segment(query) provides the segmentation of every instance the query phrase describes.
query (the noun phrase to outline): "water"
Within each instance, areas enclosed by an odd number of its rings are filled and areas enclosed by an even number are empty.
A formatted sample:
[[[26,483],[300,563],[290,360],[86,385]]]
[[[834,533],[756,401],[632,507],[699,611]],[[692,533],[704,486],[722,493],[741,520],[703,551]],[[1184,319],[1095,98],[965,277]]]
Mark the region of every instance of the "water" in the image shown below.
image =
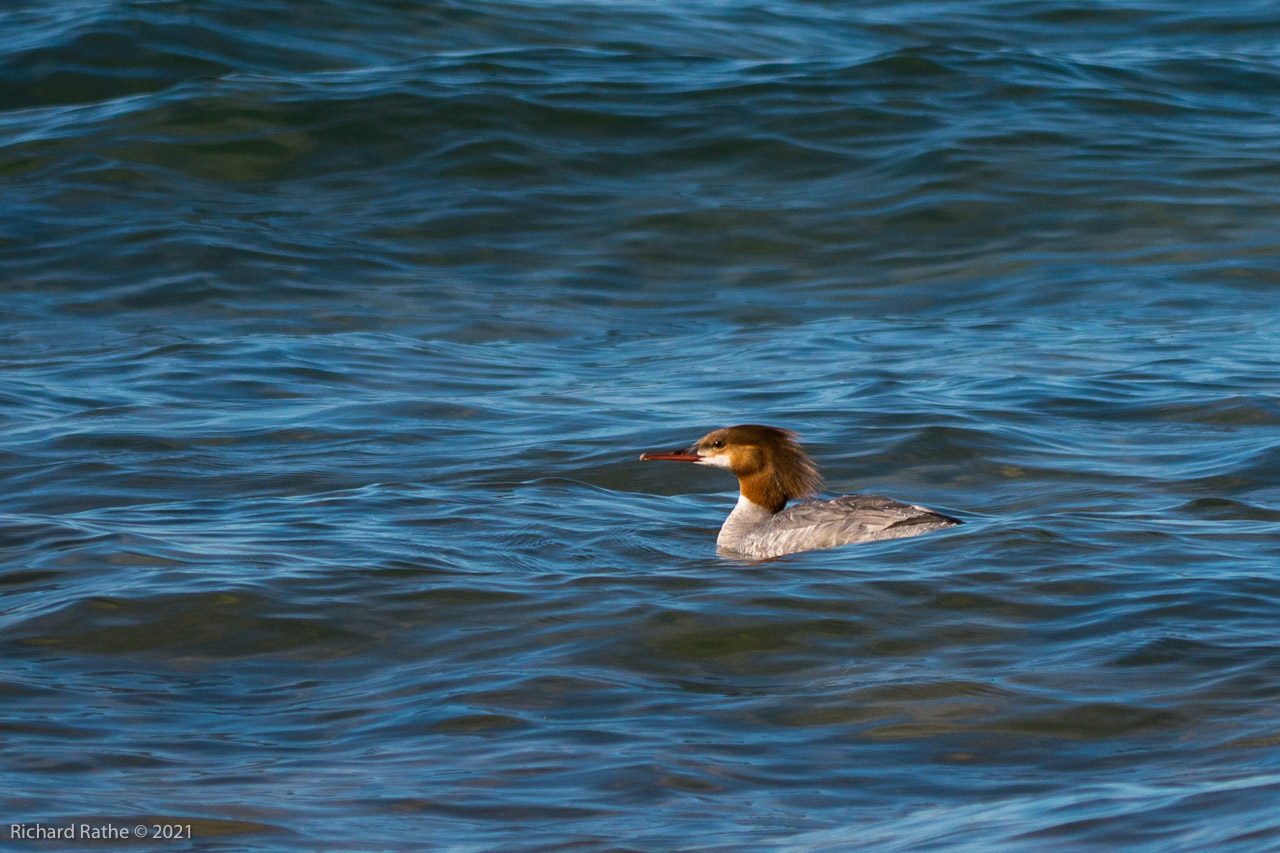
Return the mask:
[[[194,839],[156,843],[170,850],[815,850],[1280,849],[1280,579],[1275,527],[1280,517],[1280,237],[1280,16],[1271,3],[1083,2],[440,2],[100,2],[7,5],[0,13],[1,363],[0,786],[5,824],[190,824]],[[714,533],[734,498],[724,473],[635,458],[744,420],[796,428],[822,464],[831,492],[870,491],[941,508],[968,523],[940,534],[746,564],[715,557]],[[8,840],[13,849],[67,849],[67,843]]]

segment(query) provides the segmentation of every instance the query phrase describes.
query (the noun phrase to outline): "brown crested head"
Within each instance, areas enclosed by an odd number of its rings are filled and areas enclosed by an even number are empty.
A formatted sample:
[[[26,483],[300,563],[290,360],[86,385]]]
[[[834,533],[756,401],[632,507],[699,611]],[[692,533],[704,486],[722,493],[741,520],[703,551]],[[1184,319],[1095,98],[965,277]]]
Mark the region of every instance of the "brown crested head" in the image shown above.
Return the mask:
[[[812,460],[799,445],[798,435],[788,430],[758,424],[744,424],[716,430],[703,437],[693,447],[704,463],[726,468],[738,477],[742,494],[748,499],[772,512],[781,511],[789,500],[813,495],[821,486],[821,478]]]

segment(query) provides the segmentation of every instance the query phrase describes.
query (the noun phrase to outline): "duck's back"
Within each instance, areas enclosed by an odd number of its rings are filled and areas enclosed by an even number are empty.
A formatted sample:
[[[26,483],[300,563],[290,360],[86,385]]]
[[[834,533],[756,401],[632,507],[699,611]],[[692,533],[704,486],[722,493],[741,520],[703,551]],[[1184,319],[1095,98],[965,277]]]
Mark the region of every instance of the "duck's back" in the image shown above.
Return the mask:
[[[733,550],[743,556],[759,559],[803,551],[830,548],[848,544],[909,537],[937,529],[957,525],[960,521],[927,508],[873,495],[848,495],[831,500],[802,502],[786,508],[763,521],[733,545]]]

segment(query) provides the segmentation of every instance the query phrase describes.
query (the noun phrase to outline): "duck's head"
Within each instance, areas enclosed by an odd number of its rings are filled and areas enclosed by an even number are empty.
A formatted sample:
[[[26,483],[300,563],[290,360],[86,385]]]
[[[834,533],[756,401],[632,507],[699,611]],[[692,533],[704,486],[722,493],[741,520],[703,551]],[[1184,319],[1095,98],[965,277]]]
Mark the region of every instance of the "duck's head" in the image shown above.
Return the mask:
[[[658,451],[643,453],[639,459],[647,461],[679,461],[725,468],[738,477],[742,496],[771,512],[780,511],[790,499],[810,496],[821,486],[821,479],[813,462],[799,445],[797,435],[788,430],[763,425],[745,424],[716,430],[704,436],[688,448],[669,452]]]

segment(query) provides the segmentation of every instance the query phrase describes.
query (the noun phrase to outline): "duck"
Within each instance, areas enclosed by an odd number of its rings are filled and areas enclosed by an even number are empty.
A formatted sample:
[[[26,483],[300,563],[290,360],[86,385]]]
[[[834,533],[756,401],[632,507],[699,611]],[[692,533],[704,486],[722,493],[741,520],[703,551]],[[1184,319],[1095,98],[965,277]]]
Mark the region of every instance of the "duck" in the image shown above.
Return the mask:
[[[910,537],[962,524],[960,520],[926,507],[875,495],[853,494],[826,500],[812,499],[823,483],[814,460],[801,447],[798,435],[791,430],[758,424],[744,424],[713,430],[687,448],[671,451],[647,451],[639,460],[684,462],[724,469],[738,477],[739,499],[719,530],[716,542],[718,555],[757,560],[853,544]]]

